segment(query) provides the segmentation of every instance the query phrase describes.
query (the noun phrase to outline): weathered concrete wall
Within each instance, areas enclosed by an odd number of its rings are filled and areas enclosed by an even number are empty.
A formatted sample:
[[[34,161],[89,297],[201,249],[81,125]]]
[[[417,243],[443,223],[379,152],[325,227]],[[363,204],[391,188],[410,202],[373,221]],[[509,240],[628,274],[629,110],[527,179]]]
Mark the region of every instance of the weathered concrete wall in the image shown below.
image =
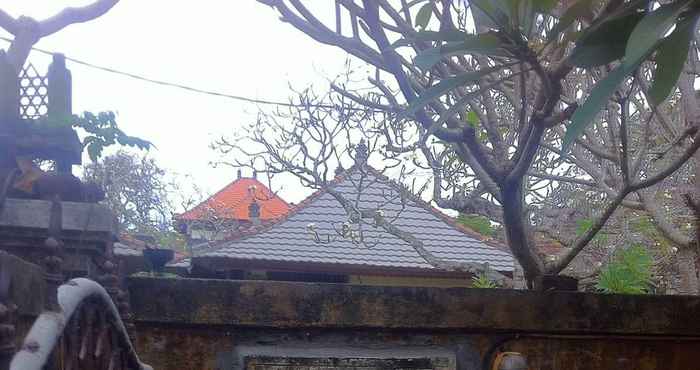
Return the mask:
[[[700,303],[699,297],[659,296],[609,296],[567,292],[542,293],[507,290],[367,287],[338,284],[323,284],[181,279],[132,278],[128,281],[136,323],[136,345],[143,360],[159,369],[241,369],[241,348],[273,349],[296,348],[290,352],[321,351],[331,354],[347,350],[372,351],[376,350],[421,352],[439,351],[452,354],[457,369],[481,369],[482,358],[495,343],[498,350],[514,350],[527,355],[531,370],[628,369],[667,370],[700,368],[694,358],[700,349],[700,320],[696,318]]]
[[[427,278],[415,277],[393,276],[369,275],[351,275],[349,278],[349,283],[356,285],[379,286],[410,287],[439,287],[443,288],[462,287],[470,287],[472,282],[470,278]]]

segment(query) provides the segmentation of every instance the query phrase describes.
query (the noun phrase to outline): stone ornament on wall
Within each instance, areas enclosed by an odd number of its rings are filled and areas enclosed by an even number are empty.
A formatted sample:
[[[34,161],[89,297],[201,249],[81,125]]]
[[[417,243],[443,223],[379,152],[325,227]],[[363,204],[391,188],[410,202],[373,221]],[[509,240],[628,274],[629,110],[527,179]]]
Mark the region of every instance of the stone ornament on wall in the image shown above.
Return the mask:
[[[306,343],[306,346],[241,346],[237,348],[234,363],[226,364],[226,368],[246,370],[373,370],[377,369],[408,370],[457,370],[455,354],[445,349],[430,347],[389,346],[381,348],[358,348],[350,346],[330,348]]]

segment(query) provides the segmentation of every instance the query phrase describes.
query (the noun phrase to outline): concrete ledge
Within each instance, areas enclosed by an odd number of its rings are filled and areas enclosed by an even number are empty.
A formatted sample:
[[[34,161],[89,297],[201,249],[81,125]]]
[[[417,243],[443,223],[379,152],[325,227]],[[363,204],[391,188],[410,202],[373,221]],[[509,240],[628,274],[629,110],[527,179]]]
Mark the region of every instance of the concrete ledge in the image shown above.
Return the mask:
[[[441,329],[482,332],[577,333],[632,335],[700,336],[700,321],[696,318],[700,305],[700,297],[599,295],[573,292],[552,292],[548,293],[512,290],[369,287],[336,284],[153,278],[136,277],[128,279],[132,307],[136,321],[144,323],[169,323],[183,325],[214,325],[282,328],[332,328]]]
[[[62,231],[89,232],[99,232],[112,234],[116,233],[116,220],[114,216],[104,205],[91,203],[62,202]],[[51,202],[43,200],[11,199],[6,199],[5,207],[0,214],[0,227],[22,229],[49,229],[51,210]]]

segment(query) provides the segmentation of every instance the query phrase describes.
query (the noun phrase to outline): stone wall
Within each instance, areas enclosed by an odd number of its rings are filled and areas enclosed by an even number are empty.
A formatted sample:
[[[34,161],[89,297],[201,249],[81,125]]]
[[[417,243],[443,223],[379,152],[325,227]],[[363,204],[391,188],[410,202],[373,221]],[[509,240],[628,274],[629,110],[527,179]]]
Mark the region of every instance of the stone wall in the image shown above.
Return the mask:
[[[131,278],[129,282],[132,307],[136,321],[136,346],[143,360],[158,369],[346,369],[482,369],[482,360],[502,351],[516,351],[526,356],[532,370],[625,369],[668,370],[698,368],[695,355],[700,349],[700,321],[696,317],[700,302],[699,297],[598,295],[572,292],[535,292],[506,290],[377,287],[327,284],[181,279]]]

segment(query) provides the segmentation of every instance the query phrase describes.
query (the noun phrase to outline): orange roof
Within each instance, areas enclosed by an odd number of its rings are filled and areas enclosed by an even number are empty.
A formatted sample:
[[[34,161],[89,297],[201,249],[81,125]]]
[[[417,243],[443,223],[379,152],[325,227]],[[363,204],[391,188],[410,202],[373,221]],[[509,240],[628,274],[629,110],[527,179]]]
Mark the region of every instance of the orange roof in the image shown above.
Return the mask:
[[[260,220],[272,220],[287,214],[291,207],[282,199],[276,195],[262,183],[256,179],[252,178],[239,178],[228,185],[202,203],[184,213],[177,216],[176,219],[193,220],[199,220],[214,216],[214,217],[226,219],[249,220],[249,206],[254,200],[260,205]]]

